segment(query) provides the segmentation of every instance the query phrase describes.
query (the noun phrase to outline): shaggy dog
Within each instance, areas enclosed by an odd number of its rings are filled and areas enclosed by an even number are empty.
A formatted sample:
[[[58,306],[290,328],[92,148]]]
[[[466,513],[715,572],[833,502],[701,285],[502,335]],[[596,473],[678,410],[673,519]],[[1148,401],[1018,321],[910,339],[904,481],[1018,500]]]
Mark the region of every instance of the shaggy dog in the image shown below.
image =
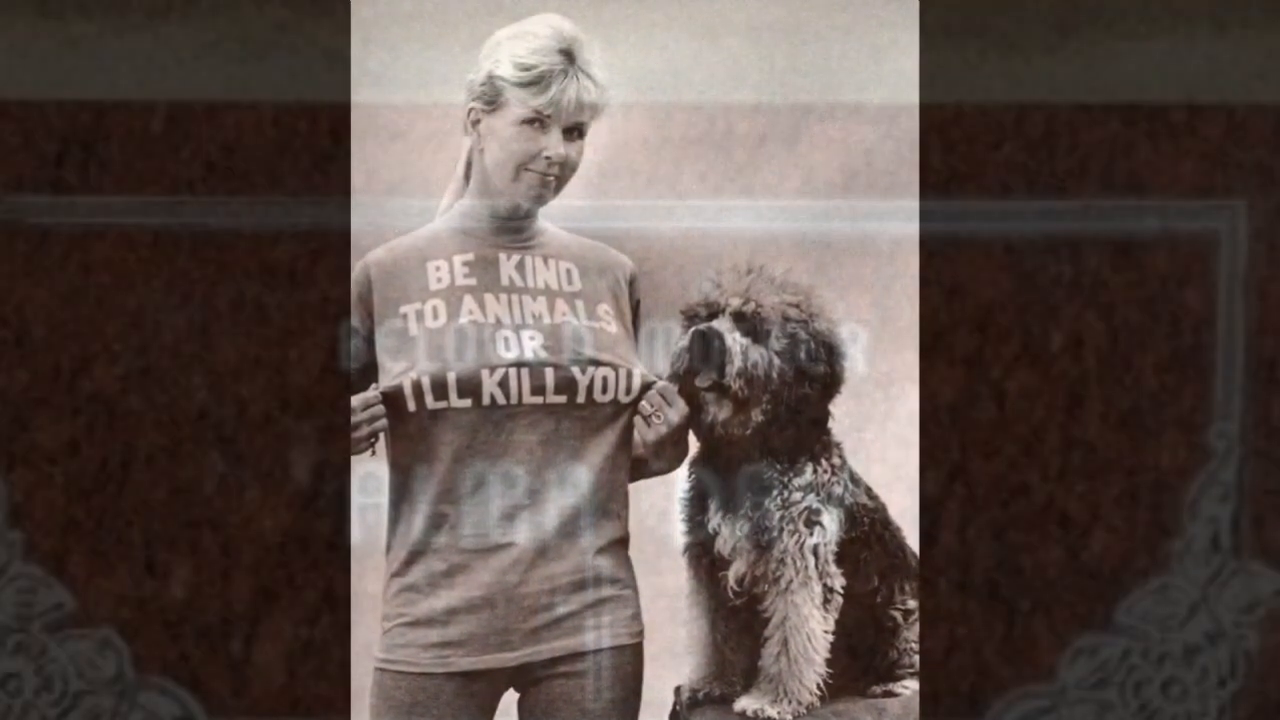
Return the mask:
[[[918,557],[876,493],[849,464],[830,428],[830,406],[844,382],[844,350],[833,324],[806,290],[782,275],[756,266],[721,273],[682,313],[684,333],[673,354],[670,378],[690,407],[690,425],[700,445],[690,464],[682,509],[695,622],[694,669],[687,683],[677,688],[673,719],[702,704],[731,703],[735,712],[751,717],[787,720],[804,715],[829,697],[894,697],[918,690]]]

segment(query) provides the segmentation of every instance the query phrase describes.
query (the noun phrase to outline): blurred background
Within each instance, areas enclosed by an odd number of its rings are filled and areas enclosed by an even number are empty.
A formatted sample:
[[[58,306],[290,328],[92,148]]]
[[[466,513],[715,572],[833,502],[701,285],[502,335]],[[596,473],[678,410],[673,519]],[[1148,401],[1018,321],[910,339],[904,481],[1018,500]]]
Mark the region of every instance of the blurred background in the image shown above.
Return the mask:
[[[561,198],[545,211],[547,219],[623,251],[638,264],[643,298],[642,357],[655,373],[664,370],[675,338],[678,311],[707,271],[748,259],[788,268],[814,289],[838,321],[849,348],[848,382],[834,409],[836,430],[853,462],[876,487],[918,547],[918,78],[918,3],[896,0],[816,1],[785,8],[779,3],[726,1],[625,3],[577,2],[503,2],[478,9],[457,4],[374,1],[353,4],[352,183],[359,225],[351,240],[353,262],[382,243],[430,221],[462,145],[463,83],[484,40],[497,28],[537,12],[555,11],[571,18],[589,35],[616,102],[590,133],[583,168]],[[631,487],[632,548],[647,631],[644,718],[665,718],[672,690],[687,670],[685,589],[677,509],[683,471]],[[352,460],[352,717],[366,717],[372,650],[379,632],[386,475],[381,457]],[[515,719],[515,696],[506,697],[498,716]]]

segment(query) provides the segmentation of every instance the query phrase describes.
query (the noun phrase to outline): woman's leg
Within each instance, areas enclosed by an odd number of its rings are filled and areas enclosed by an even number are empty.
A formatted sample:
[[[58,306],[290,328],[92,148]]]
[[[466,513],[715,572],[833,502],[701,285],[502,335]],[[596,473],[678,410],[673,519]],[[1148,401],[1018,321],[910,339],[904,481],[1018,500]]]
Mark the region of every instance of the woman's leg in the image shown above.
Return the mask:
[[[371,692],[370,720],[492,720],[504,694],[511,687],[509,674],[506,670],[475,672],[435,674],[398,672],[375,669]]]
[[[519,720],[639,720],[643,681],[644,662],[643,645],[638,643],[603,650],[560,657],[522,667],[515,676],[513,685],[519,694]]]

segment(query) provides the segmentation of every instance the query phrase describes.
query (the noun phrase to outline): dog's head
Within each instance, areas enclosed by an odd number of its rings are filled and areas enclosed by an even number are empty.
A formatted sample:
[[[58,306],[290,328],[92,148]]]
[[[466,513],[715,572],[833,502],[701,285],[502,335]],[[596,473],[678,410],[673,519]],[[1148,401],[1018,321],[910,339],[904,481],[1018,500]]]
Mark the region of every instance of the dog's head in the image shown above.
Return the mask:
[[[673,353],[670,377],[691,409],[691,426],[697,438],[748,438],[762,431],[781,429],[792,423],[828,422],[830,404],[841,391],[844,380],[844,350],[834,325],[808,290],[781,273],[761,266],[732,267],[711,277],[696,298],[681,310],[683,333]]]

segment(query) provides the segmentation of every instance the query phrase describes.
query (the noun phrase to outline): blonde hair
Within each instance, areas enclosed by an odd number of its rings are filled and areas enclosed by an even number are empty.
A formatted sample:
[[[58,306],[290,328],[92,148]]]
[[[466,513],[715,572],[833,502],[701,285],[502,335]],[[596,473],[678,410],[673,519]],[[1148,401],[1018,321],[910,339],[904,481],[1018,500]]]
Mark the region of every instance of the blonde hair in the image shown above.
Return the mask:
[[[582,114],[588,122],[595,121],[604,111],[609,101],[607,89],[593,58],[589,54],[585,36],[570,19],[555,13],[541,13],[513,23],[494,32],[482,46],[477,65],[466,81],[467,106],[474,105],[485,112],[492,112],[513,96],[531,107],[556,118]],[[469,142],[464,148],[437,214],[442,215],[462,197],[469,182],[471,167]]]
[[[512,94],[535,109],[555,117],[583,113],[592,121],[602,113],[608,101],[606,88],[592,58],[588,56],[585,38],[576,25],[565,16],[543,12],[497,30],[483,45],[477,66],[467,80],[466,89],[467,102],[487,111],[494,111]]]

